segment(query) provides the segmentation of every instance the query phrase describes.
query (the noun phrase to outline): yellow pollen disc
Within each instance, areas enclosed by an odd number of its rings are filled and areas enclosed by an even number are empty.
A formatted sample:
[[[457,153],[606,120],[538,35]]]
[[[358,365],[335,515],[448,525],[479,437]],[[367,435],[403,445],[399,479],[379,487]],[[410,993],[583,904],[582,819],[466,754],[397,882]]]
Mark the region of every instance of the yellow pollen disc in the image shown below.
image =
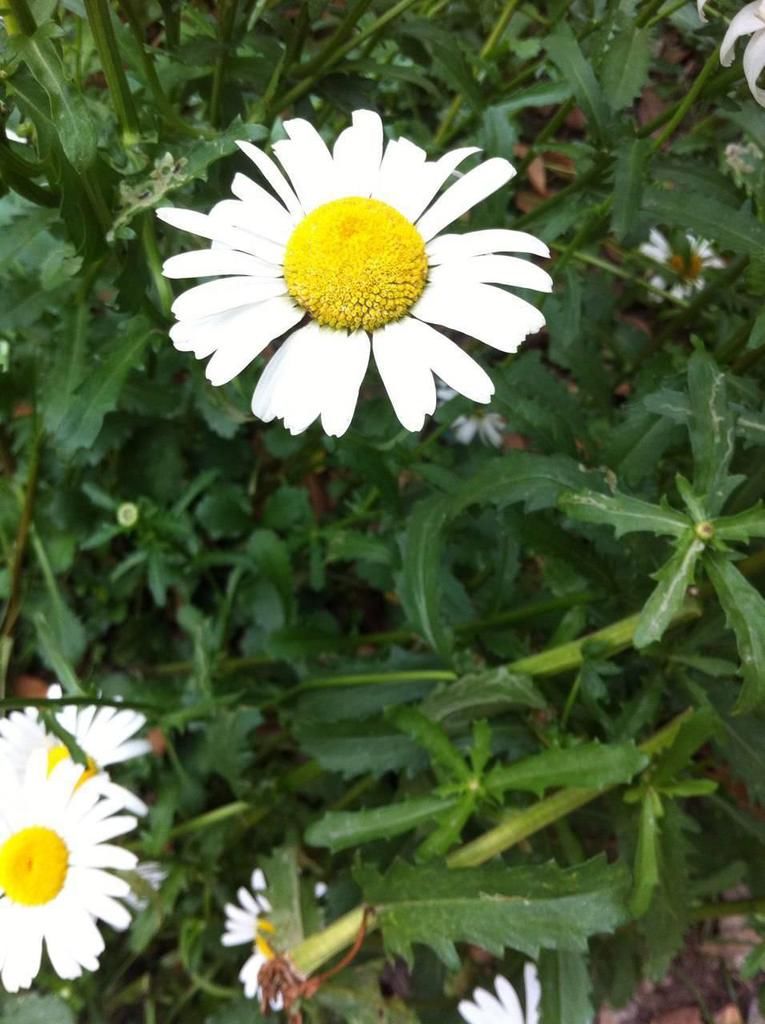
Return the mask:
[[[378,200],[360,197],[349,197],[328,202],[309,213],[294,230],[286,246],[284,274],[289,293],[320,325],[341,329],[372,331],[403,317],[420,296],[425,286],[428,267],[424,241],[413,224],[394,208]]]
[[[10,899],[21,905],[36,906],[48,903],[58,895],[63,887],[68,871],[69,852],[67,846],[57,833],[50,829],[33,825],[14,834],[0,846],[0,887]]]
[[[670,257],[669,264],[679,275],[686,279],[693,280],[698,278],[703,268],[702,258],[695,252],[692,251],[687,262],[681,254],[674,254]]]
[[[49,777],[58,764],[70,757],[69,752],[65,745],[60,744],[48,750],[47,773]],[[89,756],[87,759],[87,766],[75,785],[75,789],[79,788],[86,780],[93,777],[97,774],[98,770],[97,765]]]
[[[269,942],[259,933],[264,932],[271,934],[275,932],[275,928],[272,923],[267,920],[259,920],[256,929],[256,934],[254,942],[255,948],[264,956],[268,959],[274,959],[276,955]]]

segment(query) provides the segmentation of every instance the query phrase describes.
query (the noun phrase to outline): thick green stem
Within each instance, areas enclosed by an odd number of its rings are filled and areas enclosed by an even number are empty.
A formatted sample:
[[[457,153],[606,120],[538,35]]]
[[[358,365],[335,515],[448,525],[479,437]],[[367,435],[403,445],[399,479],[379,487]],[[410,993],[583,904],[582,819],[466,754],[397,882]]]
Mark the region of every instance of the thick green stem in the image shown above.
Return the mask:
[[[26,0],[7,0],[2,9],[6,33],[10,36],[21,35],[30,36],[35,32],[37,27],[35,19],[28,5]]]
[[[743,899],[739,900],[724,901],[703,905],[692,910],[691,917],[697,921],[707,920],[730,916],[761,914],[765,913],[765,899]]]
[[[304,975],[309,975],[339,952],[351,945],[358,934],[364,922],[365,908],[361,906],[356,908],[334,922],[327,928],[309,937],[295,947],[290,953],[290,959],[297,970]],[[373,916],[367,911],[366,922],[367,932],[377,925]]]
[[[237,10],[237,0],[227,0],[227,2],[220,5],[219,51],[214,70],[209,107],[209,120],[213,126],[219,126],[221,114],[222,93],[226,68],[229,58],[228,48],[231,41]]]
[[[120,125],[123,143],[126,148],[135,144],[140,136],[138,117],[123,66],[107,0],[85,0],[86,14],[108,86],[116,115]]]

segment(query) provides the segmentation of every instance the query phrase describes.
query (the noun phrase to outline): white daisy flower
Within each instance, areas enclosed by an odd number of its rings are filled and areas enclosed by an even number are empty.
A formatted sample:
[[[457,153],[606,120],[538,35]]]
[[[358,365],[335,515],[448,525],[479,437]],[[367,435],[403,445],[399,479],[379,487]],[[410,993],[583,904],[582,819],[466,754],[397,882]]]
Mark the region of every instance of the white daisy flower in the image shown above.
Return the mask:
[[[495,389],[486,372],[433,324],[459,331],[504,352],[514,352],[526,336],[545,325],[539,309],[499,285],[550,292],[552,278],[532,262],[504,254],[515,252],[549,256],[547,245],[528,233],[501,229],[452,234],[443,231],[516,174],[508,161],[495,157],[470,170],[439,195],[440,189],[475,148],[461,148],[429,162],[424,151],[404,138],[384,143],[382,121],[376,113],[359,109],[330,151],[311,123],[297,118],[284,123],[288,138],[274,143],[273,150],[286,175],[269,156],[247,142],[239,143],[274,193],[239,173],[231,186],[236,199],[218,202],[208,214],[173,208],[158,209],[158,216],[171,225],[211,240],[213,246],[169,258],[163,267],[166,277],[213,277],[181,294],[172,307],[178,321],[169,332],[176,348],[209,360],[205,375],[214,386],[231,381],[275,339],[289,333],[261,375],[252,399],[252,413],[266,422],[279,418],[293,435],[302,432],[319,417],[326,434],[341,436],[350,425],[371,352],[398,418],[406,429],[417,432],[437,405],[434,375],[475,402],[488,403]]]
[[[82,781],[83,769],[67,758],[49,772],[45,749],[38,749],[30,756],[20,779],[11,763],[0,759],[0,982],[9,993],[29,987],[40,970],[43,942],[54,971],[64,980],[79,977],[83,970],[96,970],[105,943],[95,923],[99,918],[120,931],[129,926],[130,914],[118,900],[129,894],[129,884],[109,871],[133,869],[136,856],[108,842],[136,827],[136,817],[115,814],[118,806],[102,797],[94,780]]]
[[[5,135],[8,140],[20,144],[27,144],[28,140],[15,132],[6,126],[4,130],[5,130]]]
[[[524,1016],[518,996],[509,981],[502,976],[497,976],[494,983],[497,997],[478,987],[473,994],[473,1001],[464,1000],[460,1002],[458,1007],[459,1013],[468,1024],[539,1024],[539,1005],[541,992],[536,968],[533,963],[525,963],[524,968],[524,979],[526,1012]]]
[[[72,705],[63,708],[55,714],[58,724],[69,733],[89,760],[84,778],[93,777],[100,792],[133,813],[143,815],[148,811],[146,805],[131,791],[113,782],[105,769],[110,766],[148,753],[151,748],[147,739],[135,739],[135,735],[146,723],[145,716],[131,710],[104,706]],[[36,708],[28,708],[21,712],[13,712],[0,721],[0,752],[16,767],[17,773],[21,774],[31,753],[41,747],[47,749],[50,772],[61,760],[69,759],[69,751],[59,738],[48,733],[43,724]],[[56,684],[48,688],[49,699],[62,699],[62,688]]]
[[[260,996],[259,974],[262,967],[277,955],[270,944],[275,931],[273,924],[263,916],[273,909],[265,894],[267,886],[263,871],[256,867],[251,876],[251,891],[241,886],[237,893],[239,904],[227,903],[225,907],[226,920],[224,933],[221,939],[222,944],[226,947],[248,943],[253,947],[253,952],[241,969],[239,979],[243,985],[245,997],[251,999]],[[282,1008],[283,1000],[271,1000],[271,1008],[278,1011]]]
[[[743,69],[751,93],[758,104],[765,106],[765,90],[758,87],[757,81],[765,65],[765,0],[758,0],[745,5],[732,19],[722,42],[720,50],[720,61],[723,66],[730,67],[734,61],[736,41],[742,36],[752,35],[743,53]]]
[[[696,291],[702,290],[704,286],[704,269],[724,269],[725,263],[715,252],[710,243],[689,233],[685,235],[687,246],[686,252],[674,251],[667,238],[657,228],[651,228],[649,235],[649,241],[640,245],[639,249],[641,253],[658,263],[667,265],[679,278],[668,288],[667,279],[658,272],[650,277],[650,282],[656,289],[667,290],[672,297],[683,300],[689,298]]]
[[[149,904],[148,894],[152,891],[157,892],[165,881],[168,873],[158,862],[148,861],[137,864],[134,870],[130,892],[125,898],[125,902],[136,912],[144,910]]]
[[[455,418],[451,425],[452,432],[456,441],[462,444],[469,444],[477,437],[484,443],[499,449],[502,445],[506,421],[501,414],[477,410],[472,415],[461,415]],[[440,403],[445,403],[456,396],[456,392],[452,389],[443,386],[438,388],[438,398]]]

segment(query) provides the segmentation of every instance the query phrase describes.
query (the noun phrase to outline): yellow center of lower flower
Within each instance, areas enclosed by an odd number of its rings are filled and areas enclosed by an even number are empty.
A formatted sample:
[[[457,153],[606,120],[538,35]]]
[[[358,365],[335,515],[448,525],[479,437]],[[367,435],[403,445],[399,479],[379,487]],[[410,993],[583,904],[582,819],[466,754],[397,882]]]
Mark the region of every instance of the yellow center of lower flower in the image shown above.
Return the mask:
[[[18,832],[5,841],[0,847],[0,887],[10,899],[19,904],[30,906],[46,904],[55,898],[62,890],[68,871],[69,852],[67,846],[57,833],[45,827],[31,826]]]
[[[701,256],[695,252],[691,252],[687,260],[680,254],[673,254],[670,258],[669,263],[672,268],[682,277],[689,280],[694,280],[699,277],[703,268],[703,262]]]
[[[50,776],[58,764],[71,757],[69,751],[64,744],[59,744],[52,748],[48,752],[48,761],[47,774]],[[97,764],[89,757],[87,759],[87,766],[75,785],[75,789],[79,788],[86,780],[95,776],[98,772]]]
[[[371,331],[403,317],[420,296],[425,286],[428,266],[424,241],[413,224],[394,208],[378,200],[360,197],[349,197],[328,202],[307,215],[294,230],[286,246],[284,274],[289,293],[319,324],[339,329],[363,329]]]
[[[255,948],[267,959],[274,959],[276,955],[271,945],[261,933],[271,934],[275,933],[275,927],[270,921],[263,919],[259,919],[256,926],[256,932],[254,942]]]

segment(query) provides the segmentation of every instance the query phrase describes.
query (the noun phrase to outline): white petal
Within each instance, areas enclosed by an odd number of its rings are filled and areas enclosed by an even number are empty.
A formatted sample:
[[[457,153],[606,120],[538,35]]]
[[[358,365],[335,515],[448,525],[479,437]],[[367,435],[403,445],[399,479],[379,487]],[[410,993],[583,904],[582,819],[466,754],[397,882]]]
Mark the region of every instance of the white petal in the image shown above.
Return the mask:
[[[171,257],[164,262],[163,275],[173,279],[197,277],[208,277],[222,275],[244,275],[258,277],[272,277],[281,276],[283,271],[280,265],[267,263],[248,254],[225,248],[210,248],[190,251]]]
[[[548,292],[552,292],[553,282],[549,274],[535,264],[517,257],[494,255],[484,255],[465,260],[454,260],[431,269],[430,280],[434,283],[445,283],[451,278],[456,284],[461,281],[481,283],[502,284]]]
[[[426,165],[426,173],[411,183],[409,189],[410,197],[407,201],[407,215],[416,220],[422,213],[442,186],[457,168],[467,157],[481,151],[476,147],[466,147],[449,152],[436,161]]]
[[[445,336],[426,323],[410,318],[407,322],[407,341],[419,350],[418,355],[435,374],[451,388],[474,401],[485,403],[489,402],[494,392],[494,386],[488,374],[471,357]]]
[[[374,334],[373,347],[375,362],[398,419],[407,430],[415,432],[421,430],[426,416],[433,413],[438,402],[433,375],[426,362],[423,351],[410,341],[415,328],[410,317],[385,326]]]
[[[212,210],[209,215],[189,210],[167,207],[155,211],[159,219],[172,226],[199,236],[224,244],[242,252],[258,256],[263,255],[262,250],[263,241],[248,232],[232,226],[220,217],[212,217]],[[282,263],[281,259],[275,262]]]
[[[505,1012],[503,1017],[507,1022],[507,1024],[524,1024],[524,1018],[519,999],[514,989],[507,979],[501,976],[497,976],[495,980],[495,989]]]
[[[538,1024],[539,1018],[539,1008],[541,997],[541,989],[537,969],[535,964],[531,962],[527,962],[524,966],[524,976],[526,1011],[526,1024]]]
[[[288,297],[281,296],[267,300],[253,307],[245,307],[241,324],[214,354],[207,365],[206,372],[207,379],[216,387],[230,381],[252,362],[269,343],[297,324],[305,315],[303,310],[296,306]]]
[[[544,326],[545,320],[541,312],[529,303],[515,295],[493,286],[481,284],[468,284],[458,290],[447,286],[429,285],[411,311],[411,316],[460,331],[504,352],[515,352],[527,335],[535,333]]]
[[[490,159],[467,173],[448,189],[427,211],[416,224],[423,238],[428,241],[471,208],[503,186],[515,175],[516,171],[510,163],[502,158],[496,157]]]
[[[265,422],[269,422],[276,417],[274,398],[277,391],[281,365],[284,361],[289,351],[289,343],[292,338],[288,338],[271,358],[259,379],[253,394],[251,405],[253,414]]]
[[[758,87],[757,82],[761,72],[765,66],[765,31],[759,31],[753,35],[745,49],[743,57],[743,69],[752,95],[761,106],[765,106],[765,90]]]
[[[283,264],[285,245],[288,235],[278,242],[265,235],[261,217],[250,205],[238,200],[227,199],[219,202],[212,207],[209,216],[213,222],[219,222],[252,237],[248,251],[268,262]]]
[[[289,337],[271,360],[258,383],[253,396],[252,409],[255,415],[266,421],[276,418],[284,419],[285,428],[294,434],[302,432],[317,418],[320,412],[325,365],[322,357],[324,350],[321,343],[319,325],[312,321]]]
[[[251,878],[251,887],[256,892],[263,892],[267,887],[267,882],[263,870],[260,868],[254,868]]]
[[[549,248],[540,240],[526,232],[503,229],[486,229],[461,234],[447,234],[438,236],[428,243],[426,247],[429,263],[432,266],[459,259],[485,254],[503,252],[517,252],[534,254],[547,258],[550,254]]]
[[[742,36],[757,32],[765,28],[765,22],[759,13],[761,6],[760,0],[748,3],[734,16],[730,23],[722,42],[720,50],[720,61],[723,66],[730,66],[734,60],[735,42]]]
[[[283,244],[287,241],[295,226],[295,220],[278,201],[259,185],[244,174],[236,173],[231,188],[234,195],[252,209],[257,221],[258,233]]]
[[[180,320],[193,320],[243,306],[261,302],[266,299],[286,294],[287,290],[286,282],[281,278],[228,277],[214,280],[192,287],[176,298],[171,308],[174,315]]]
[[[331,402],[325,401],[321,417],[322,427],[329,436],[342,436],[349,427],[357,404],[359,391],[368,366],[370,351],[370,343],[367,334],[362,331],[356,331],[347,336],[339,335],[333,343],[335,363],[332,373],[335,377],[335,387]]]
[[[306,120],[298,118],[284,122],[284,128],[290,139],[277,142],[273,147],[275,154],[287,173],[303,208],[307,213],[333,197],[334,178],[332,157],[326,145],[314,127]]]
[[[707,19],[704,13],[704,8],[708,0],[697,0],[697,10],[699,18],[703,22],[707,22]]]
[[[333,150],[333,156],[335,180],[335,192],[336,196],[369,196],[377,182],[382,157],[383,137],[382,121],[377,113],[367,110],[356,110],[352,116],[352,126],[341,132],[336,141]]]
[[[387,203],[407,217],[412,198],[422,182],[427,180],[426,161],[426,152],[406,139],[398,139],[388,143],[381,162],[378,181],[372,193],[373,197]]]
[[[237,141],[237,145],[253,162],[260,171],[293,216],[302,217],[304,212],[296,195],[281,171],[272,159],[248,141]]]

